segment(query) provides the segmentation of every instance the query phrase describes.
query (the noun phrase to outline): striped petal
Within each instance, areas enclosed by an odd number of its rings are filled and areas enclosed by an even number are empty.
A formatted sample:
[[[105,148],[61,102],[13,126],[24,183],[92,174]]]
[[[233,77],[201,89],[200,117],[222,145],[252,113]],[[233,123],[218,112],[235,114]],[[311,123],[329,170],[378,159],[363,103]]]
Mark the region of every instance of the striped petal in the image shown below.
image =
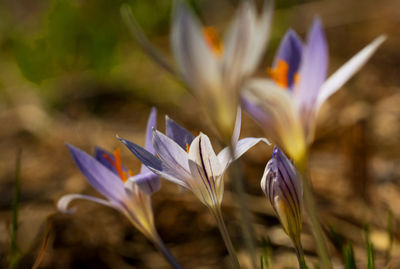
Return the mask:
[[[296,246],[298,245],[300,234],[302,227],[302,190],[301,179],[294,166],[280,149],[276,147],[273,151],[273,154],[265,169],[261,182],[261,188],[270,201],[274,209],[278,216],[285,231],[294,242]]]
[[[196,137],[191,145],[189,152],[189,163],[192,179],[188,182],[191,187],[191,189],[205,205],[213,207],[219,205],[222,199],[223,195],[222,169],[219,163],[219,161],[213,149],[209,137],[201,133],[200,135]]]

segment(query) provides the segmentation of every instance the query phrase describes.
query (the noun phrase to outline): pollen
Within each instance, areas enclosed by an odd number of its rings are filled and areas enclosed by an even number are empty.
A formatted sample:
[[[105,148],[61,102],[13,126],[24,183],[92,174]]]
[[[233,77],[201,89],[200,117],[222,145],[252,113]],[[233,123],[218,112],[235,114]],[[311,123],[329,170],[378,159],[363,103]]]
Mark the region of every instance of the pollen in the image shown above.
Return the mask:
[[[211,49],[213,52],[217,57],[221,57],[223,53],[223,45],[219,35],[217,31],[214,27],[209,27],[211,26],[207,27],[204,27],[203,30],[203,36],[207,44]]]
[[[189,153],[190,147],[190,146],[187,142],[186,144],[186,152]]]
[[[267,73],[275,82],[277,85],[282,87],[287,88],[288,86],[288,78],[289,64],[283,60],[282,59],[278,59],[277,63],[275,68],[268,68]]]

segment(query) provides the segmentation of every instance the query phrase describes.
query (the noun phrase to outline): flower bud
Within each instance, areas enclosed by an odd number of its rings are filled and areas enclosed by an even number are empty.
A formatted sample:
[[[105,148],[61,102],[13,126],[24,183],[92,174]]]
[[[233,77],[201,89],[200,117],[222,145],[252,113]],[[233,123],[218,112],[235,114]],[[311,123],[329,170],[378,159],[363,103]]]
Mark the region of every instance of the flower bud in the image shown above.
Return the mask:
[[[302,185],[300,176],[292,163],[278,147],[274,147],[272,156],[265,169],[261,182],[261,188],[270,201],[282,225],[284,230],[295,244],[296,248],[300,247],[300,235],[302,227],[302,206]]]

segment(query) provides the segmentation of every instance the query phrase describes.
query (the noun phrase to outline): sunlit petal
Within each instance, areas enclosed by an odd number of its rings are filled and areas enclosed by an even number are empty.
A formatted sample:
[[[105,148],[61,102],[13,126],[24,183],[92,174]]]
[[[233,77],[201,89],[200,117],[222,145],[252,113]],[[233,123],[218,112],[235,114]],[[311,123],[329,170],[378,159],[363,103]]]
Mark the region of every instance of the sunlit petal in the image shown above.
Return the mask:
[[[58,199],[57,206],[58,210],[63,213],[68,214],[72,214],[76,211],[76,207],[70,208],[69,207],[70,203],[74,200],[79,199],[87,200],[103,205],[116,209],[120,210],[120,207],[116,204],[104,199],[99,198],[87,195],[79,194],[70,194],[62,196],[59,200]]]

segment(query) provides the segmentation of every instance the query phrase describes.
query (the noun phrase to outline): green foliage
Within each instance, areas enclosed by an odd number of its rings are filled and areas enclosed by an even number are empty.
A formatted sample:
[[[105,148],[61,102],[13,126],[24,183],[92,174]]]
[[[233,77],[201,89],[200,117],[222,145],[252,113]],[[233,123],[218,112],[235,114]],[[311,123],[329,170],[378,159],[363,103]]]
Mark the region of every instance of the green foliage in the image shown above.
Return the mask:
[[[18,150],[16,158],[15,171],[14,184],[14,188],[12,206],[12,211],[11,234],[10,246],[9,261],[9,268],[11,269],[18,268],[19,261],[21,257],[21,253],[18,247],[17,242],[18,220],[19,199],[20,193],[20,174],[21,154],[21,150]]]
[[[367,227],[365,227],[366,248],[367,262],[367,269],[374,269],[375,267],[375,259],[374,248],[369,236],[369,228]]]
[[[355,260],[353,248],[352,244],[349,242],[348,242],[343,246],[342,250],[342,254],[344,259],[345,267],[347,269],[356,269],[356,265]]]

